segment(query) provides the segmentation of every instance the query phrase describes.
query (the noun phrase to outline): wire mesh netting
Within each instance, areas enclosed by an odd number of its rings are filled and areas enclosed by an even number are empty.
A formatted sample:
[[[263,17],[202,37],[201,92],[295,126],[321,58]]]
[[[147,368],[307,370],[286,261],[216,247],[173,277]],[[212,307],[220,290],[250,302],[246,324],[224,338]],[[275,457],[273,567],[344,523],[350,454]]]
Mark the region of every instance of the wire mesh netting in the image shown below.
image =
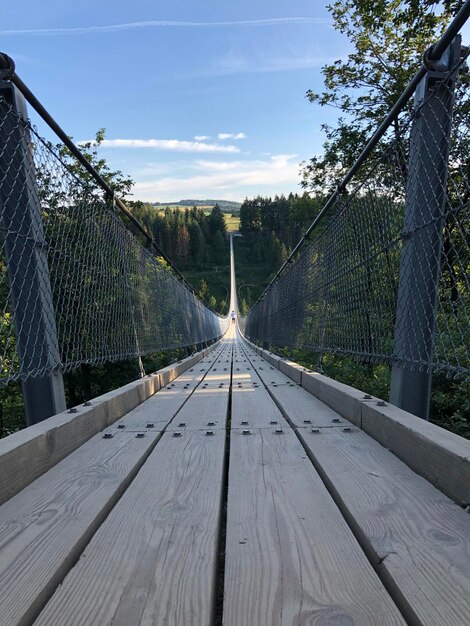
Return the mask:
[[[197,344],[215,339],[222,334],[227,322],[210,311],[178,278],[171,268],[142,245],[124,224],[110,200],[84,176],[78,164],[63,159],[3,97],[0,101],[0,227],[2,250],[0,261],[1,324],[0,331],[1,385],[20,378],[42,376],[54,370],[70,371],[81,364],[99,364]]]
[[[427,91],[416,93],[413,110],[410,102],[371,156],[356,174],[346,194],[342,194],[284,270],[250,311],[246,320],[246,334],[253,340],[279,347],[301,347],[323,354],[343,354],[367,362],[382,362],[403,367],[445,372],[451,377],[470,378],[470,121],[469,81],[466,55],[448,75],[429,74]]]

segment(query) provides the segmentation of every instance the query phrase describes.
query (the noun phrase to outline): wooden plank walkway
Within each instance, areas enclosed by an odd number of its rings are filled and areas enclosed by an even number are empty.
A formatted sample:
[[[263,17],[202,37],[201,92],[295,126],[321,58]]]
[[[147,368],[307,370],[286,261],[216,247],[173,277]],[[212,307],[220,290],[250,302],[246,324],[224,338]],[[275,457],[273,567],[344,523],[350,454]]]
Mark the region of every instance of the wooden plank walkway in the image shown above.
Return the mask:
[[[287,425],[273,427],[270,423],[272,417],[283,423],[283,417],[264,387],[246,388],[234,386],[233,390],[226,543],[224,610],[224,625],[261,624],[280,626],[305,623],[383,625],[401,624],[405,623],[305,453],[293,430]],[[249,419],[254,396],[258,408],[257,417],[264,412],[268,418],[258,429],[239,428],[239,422]],[[239,359],[240,377],[251,376],[253,368],[246,359]]]
[[[106,440],[102,434],[98,434],[6,503],[0,509],[0,622],[2,626],[31,623],[73,564],[79,557],[87,543],[128,486],[160,438],[161,432],[187,400],[191,391],[168,392],[162,390],[103,432],[114,436]],[[191,390],[202,381],[221,351],[217,350],[195,371],[183,375]]]
[[[258,355],[235,332],[234,325],[215,350],[136,409],[94,437],[0,507],[0,626],[35,624],[43,626],[83,625],[274,626],[325,624],[467,626],[470,613],[470,516],[378,443],[317,400]]]
[[[128,489],[88,545],[82,556],[48,604],[36,623],[43,626],[90,624],[125,626],[132,624],[164,624],[168,626],[210,624],[215,602],[215,588],[225,455],[225,432],[231,371],[222,364],[231,362],[231,342],[226,343],[201,383],[177,414],[176,424],[166,432]]]
[[[436,626],[469,624],[470,592],[470,515],[408,467],[394,455],[366,434],[347,422],[328,407],[320,408],[320,420],[318,408],[319,401],[314,397],[310,403],[310,419],[307,425],[304,418],[308,407],[309,394],[288,384],[267,384],[269,377],[263,376],[268,392],[294,427],[303,446],[371,562],[389,590],[408,623]],[[251,351],[249,358],[252,363],[264,361]],[[293,393],[305,394],[300,403],[293,402]],[[323,416],[328,416],[328,420],[323,424]]]

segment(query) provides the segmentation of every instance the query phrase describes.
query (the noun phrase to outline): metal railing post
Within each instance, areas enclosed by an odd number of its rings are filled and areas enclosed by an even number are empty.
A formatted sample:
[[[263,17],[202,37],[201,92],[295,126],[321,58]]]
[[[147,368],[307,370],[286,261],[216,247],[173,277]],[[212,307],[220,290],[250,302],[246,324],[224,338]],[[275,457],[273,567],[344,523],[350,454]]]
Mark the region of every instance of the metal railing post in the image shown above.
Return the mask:
[[[431,375],[427,366],[433,359],[437,307],[442,245],[442,237],[446,207],[446,190],[455,80],[453,74],[449,73],[460,57],[460,36],[457,36],[439,60],[430,62],[429,70],[420,83],[415,93],[415,117],[412,125],[403,231],[403,245],[401,254],[393,353],[390,401],[394,405],[428,420],[431,394]]]
[[[46,250],[47,244],[45,238],[30,137],[27,127],[21,128],[21,120],[15,119],[15,114],[26,121],[27,117],[25,99],[9,81],[1,81],[0,94],[12,109],[0,123],[0,168],[2,184],[0,188],[0,221],[4,236],[4,247],[11,294],[15,332],[16,348],[20,361],[20,374],[26,377],[30,372],[37,373],[22,380],[22,384],[27,425],[32,425],[64,410],[66,406],[58,338]]]

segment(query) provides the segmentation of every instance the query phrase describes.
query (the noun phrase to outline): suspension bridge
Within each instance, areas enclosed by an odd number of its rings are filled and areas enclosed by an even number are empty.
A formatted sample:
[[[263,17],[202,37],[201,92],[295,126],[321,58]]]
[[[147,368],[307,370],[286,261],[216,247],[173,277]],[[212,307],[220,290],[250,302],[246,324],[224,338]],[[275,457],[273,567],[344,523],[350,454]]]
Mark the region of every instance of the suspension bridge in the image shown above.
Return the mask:
[[[21,384],[28,427],[0,440],[0,622],[2,626],[35,625],[299,626],[304,625],[468,625],[470,612],[470,442],[427,421],[433,376],[444,375],[463,384],[470,379],[470,246],[468,136],[468,53],[458,33],[470,12],[468,0],[439,41],[425,54],[425,62],[283,266],[245,318],[238,313],[234,248],[230,237],[230,309],[237,312],[235,323],[208,309],[119,197],[18,76],[12,58],[0,54],[0,200],[2,325],[0,330],[1,382],[5,389]],[[63,377],[81,367],[134,358],[140,361],[140,379],[76,406],[67,405]],[[382,363],[391,368],[390,398],[384,401],[321,374],[324,354],[343,355],[369,364]],[[186,357],[149,375],[142,368],[146,354],[185,347]],[[311,349],[319,358],[315,372],[279,355],[285,347]],[[30,119],[27,104],[63,145],[56,147]]]

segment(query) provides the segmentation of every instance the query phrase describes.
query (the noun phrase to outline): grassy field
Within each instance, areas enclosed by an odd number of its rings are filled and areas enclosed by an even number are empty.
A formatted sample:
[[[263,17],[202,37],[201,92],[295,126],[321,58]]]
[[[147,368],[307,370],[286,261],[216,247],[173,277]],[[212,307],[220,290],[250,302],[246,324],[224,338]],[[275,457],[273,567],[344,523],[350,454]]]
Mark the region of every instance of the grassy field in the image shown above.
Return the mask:
[[[240,220],[239,216],[234,216],[230,214],[224,214],[225,223],[227,228],[228,233],[229,232],[238,231],[239,229]]]

